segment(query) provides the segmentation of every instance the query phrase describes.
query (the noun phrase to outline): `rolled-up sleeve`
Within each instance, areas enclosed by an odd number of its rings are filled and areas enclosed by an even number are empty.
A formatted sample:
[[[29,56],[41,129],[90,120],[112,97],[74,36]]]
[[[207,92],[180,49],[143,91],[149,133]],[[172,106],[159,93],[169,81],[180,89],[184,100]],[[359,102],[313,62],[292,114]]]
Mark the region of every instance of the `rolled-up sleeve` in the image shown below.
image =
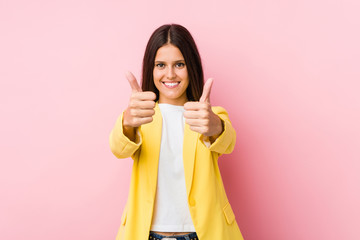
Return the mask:
[[[206,140],[208,139],[203,136],[202,137],[202,141],[209,150],[221,154],[228,154],[232,152],[235,146],[236,140],[236,134],[235,130],[232,125],[227,113],[225,109],[221,107],[212,107],[213,112],[218,116],[219,116],[223,123],[224,129],[224,130],[218,138],[211,144]]]
[[[133,156],[140,147],[142,143],[142,139],[140,127],[138,129],[137,127],[135,143],[129,139],[129,138],[124,135],[123,131],[123,127],[122,123],[124,111],[119,117],[116,122],[115,125],[110,134],[109,139],[110,148],[113,154],[118,158],[127,158]]]

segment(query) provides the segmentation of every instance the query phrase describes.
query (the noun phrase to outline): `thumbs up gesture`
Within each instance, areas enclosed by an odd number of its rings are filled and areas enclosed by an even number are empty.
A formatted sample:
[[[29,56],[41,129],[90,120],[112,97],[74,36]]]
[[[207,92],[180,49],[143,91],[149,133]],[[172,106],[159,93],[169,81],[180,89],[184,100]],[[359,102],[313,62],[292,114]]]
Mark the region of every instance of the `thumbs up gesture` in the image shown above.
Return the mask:
[[[210,103],[210,94],[213,82],[213,79],[209,78],[206,82],[204,86],[202,95],[199,102],[189,102],[185,103],[184,107],[185,111],[184,114],[185,122],[190,125],[190,129],[203,135],[209,137],[211,141],[215,140],[223,131],[222,123],[220,118],[212,111]]]
[[[156,93],[149,91],[143,92],[134,76],[131,72],[127,72],[126,77],[131,87],[132,91],[131,97],[129,102],[128,107],[125,111],[123,117],[123,122],[124,132],[131,140],[134,136],[135,132],[134,133],[135,128],[140,126],[144,124],[152,122],[152,117],[155,113],[154,109],[155,105]]]

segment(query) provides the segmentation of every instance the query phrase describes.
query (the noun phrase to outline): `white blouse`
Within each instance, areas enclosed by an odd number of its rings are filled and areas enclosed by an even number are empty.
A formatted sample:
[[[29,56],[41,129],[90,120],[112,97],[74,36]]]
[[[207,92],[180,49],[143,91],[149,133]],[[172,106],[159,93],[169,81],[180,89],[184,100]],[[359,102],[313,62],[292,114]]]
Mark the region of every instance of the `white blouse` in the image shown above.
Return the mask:
[[[162,132],[158,171],[157,187],[154,211],[151,227],[151,231],[170,232],[196,232],[191,218],[188,204],[185,181],[183,159],[184,118],[183,116],[184,108],[183,106],[179,106],[167,104],[159,104],[160,109],[162,116]]]

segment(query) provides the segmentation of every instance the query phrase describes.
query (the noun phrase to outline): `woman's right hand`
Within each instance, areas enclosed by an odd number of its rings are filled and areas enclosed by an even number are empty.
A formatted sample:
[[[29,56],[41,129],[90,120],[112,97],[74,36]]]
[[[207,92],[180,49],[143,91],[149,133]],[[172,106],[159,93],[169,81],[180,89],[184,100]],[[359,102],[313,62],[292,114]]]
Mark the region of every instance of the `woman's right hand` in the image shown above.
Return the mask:
[[[155,105],[156,94],[154,92],[148,91],[143,92],[134,76],[131,72],[127,72],[126,77],[131,87],[132,92],[128,106],[124,113],[123,118],[123,126],[124,134],[132,140],[135,141],[135,132],[136,128],[144,124],[152,122],[153,118],[152,117],[155,113],[154,109]]]

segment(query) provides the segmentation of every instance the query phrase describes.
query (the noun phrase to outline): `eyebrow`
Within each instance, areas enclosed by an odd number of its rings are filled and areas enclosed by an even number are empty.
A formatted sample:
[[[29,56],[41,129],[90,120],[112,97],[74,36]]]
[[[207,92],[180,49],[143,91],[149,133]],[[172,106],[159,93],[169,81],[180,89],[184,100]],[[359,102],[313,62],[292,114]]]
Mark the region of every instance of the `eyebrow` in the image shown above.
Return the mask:
[[[181,62],[185,62],[185,60],[181,59],[183,60],[178,60],[171,62],[174,63]],[[156,63],[160,63],[167,62],[162,60],[158,60],[154,62]]]

